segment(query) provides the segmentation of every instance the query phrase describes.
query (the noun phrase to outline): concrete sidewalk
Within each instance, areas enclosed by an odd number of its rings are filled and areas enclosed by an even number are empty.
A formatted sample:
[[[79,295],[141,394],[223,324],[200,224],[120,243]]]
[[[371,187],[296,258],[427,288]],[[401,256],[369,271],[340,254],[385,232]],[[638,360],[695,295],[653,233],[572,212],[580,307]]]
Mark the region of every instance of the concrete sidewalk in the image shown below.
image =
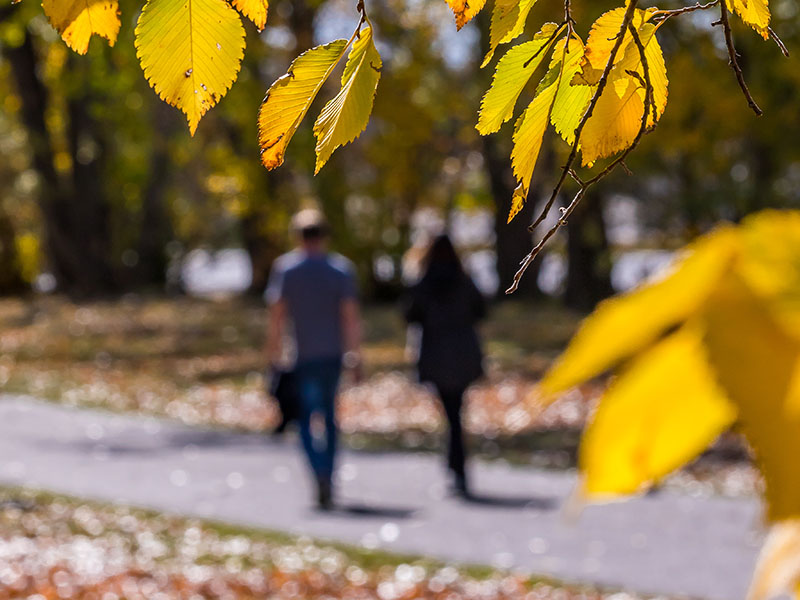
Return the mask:
[[[472,472],[478,499],[470,504],[446,496],[441,461],[435,456],[420,454],[342,452],[339,474],[340,509],[327,515],[313,510],[307,471],[295,443],[273,441],[263,436],[189,427],[165,420],[60,407],[28,398],[0,395],[0,483],[31,486],[84,497],[124,503],[249,525],[457,561],[513,567],[570,581],[602,584],[647,593],[733,600],[743,599],[760,542],[759,503],[750,499],[697,498],[668,491],[622,503],[588,507],[576,523],[565,523],[560,508],[576,482],[573,474],[514,468],[500,462],[475,464]]]

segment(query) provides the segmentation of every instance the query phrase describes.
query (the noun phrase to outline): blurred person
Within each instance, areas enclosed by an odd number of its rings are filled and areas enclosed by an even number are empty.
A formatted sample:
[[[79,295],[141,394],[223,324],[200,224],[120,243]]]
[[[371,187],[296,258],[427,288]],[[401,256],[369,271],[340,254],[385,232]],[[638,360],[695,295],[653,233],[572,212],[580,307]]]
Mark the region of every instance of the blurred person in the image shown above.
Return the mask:
[[[280,421],[271,434],[276,437],[283,435],[290,424],[298,420],[299,416],[299,400],[297,392],[296,378],[293,368],[280,364],[270,364],[267,374],[266,392],[276,400],[280,415]]]
[[[475,324],[486,316],[485,300],[463,267],[448,235],[439,235],[433,241],[423,261],[423,273],[420,281],[409,290],[405,313],[406,320],[411,324],[418,324],[421,330],[421,339],[418,358],[419,381],[433,384],[443,405],[449,426],[448,465],[453,477],[455,492],[465,498],[470,496],[465,466],[466,456],[461,417],[464,393],[469,386],[483,375],[482,361],[483,357]]]
[[[335,397],[343,365],[352,370],[356,379],[360,379],[361,369],[360,347],[361,329],[356,280],[352,263],[341,255],[327,252],[329,228],[322,213],[313,209],[299,211],[291,220],[291,229],[297,243],[296,249],[278,258],[273,265],[265,295],[270,308],[266,346],[267,361],[277,371],[282,352],[282,337],[289,323],[295,349],[294,377],[299,405],[298,419],[301,442],[316,480],[318,505],[322,509],[330,509],[333,503],[333,478],[337,439],[337,428],[335,416]],[[315,426],[321,418],[325,426],[319,428]]]

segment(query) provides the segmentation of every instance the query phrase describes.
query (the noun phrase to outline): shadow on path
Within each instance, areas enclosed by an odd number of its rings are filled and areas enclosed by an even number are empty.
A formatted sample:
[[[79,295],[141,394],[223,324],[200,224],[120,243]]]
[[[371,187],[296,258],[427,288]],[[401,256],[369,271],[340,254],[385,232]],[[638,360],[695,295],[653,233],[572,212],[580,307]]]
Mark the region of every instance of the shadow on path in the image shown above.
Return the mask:
[[[479,494],[472,493],[463,499],[464,502],[490,508],[514,508],[546,511],[558,508],[560,501],[555,498],[533,498],[529,496],[521,496],[517,497],[509,496],[497,496],[478,493]]]
[[[320,514],[358,518],[369,517],[385,518],[401,520],[411,518],[417,511],[417,509],[397,507],[384,507],[359,503],[355,502],[349,503],[338,503],[331,509],[327,510],[317,509],[316,512]]]

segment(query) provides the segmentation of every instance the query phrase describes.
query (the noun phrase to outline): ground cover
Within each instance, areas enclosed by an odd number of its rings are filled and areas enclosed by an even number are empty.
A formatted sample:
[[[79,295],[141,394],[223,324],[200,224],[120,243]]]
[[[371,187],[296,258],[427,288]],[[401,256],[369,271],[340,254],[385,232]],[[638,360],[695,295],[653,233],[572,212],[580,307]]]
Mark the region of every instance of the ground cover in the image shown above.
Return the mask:
[[[357,600],[462,600],[505,600],[510,598],[573,600],[636,600],[639,596],[578,585],[570,585],[487,567],[449,565],[419,557],[398,555],[338,544],[126,507],[107,505],[44,492],[0,487],[0,598],[103,600],[199,600],[204,599],[247,600],[257,598],[337,598]]]

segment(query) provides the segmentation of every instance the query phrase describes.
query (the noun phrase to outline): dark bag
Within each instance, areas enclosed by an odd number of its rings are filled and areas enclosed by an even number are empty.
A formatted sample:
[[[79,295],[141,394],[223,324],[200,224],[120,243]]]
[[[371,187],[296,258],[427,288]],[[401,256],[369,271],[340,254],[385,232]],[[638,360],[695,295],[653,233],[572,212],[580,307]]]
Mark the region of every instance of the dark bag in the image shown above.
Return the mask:
[[[282,420],[279,429],[283,430],[290,422],[299,418],[299,401],[297,387],[296,377],[293,371],[274,371],[271,375],[268,393],[276,399],[282,416]]]

